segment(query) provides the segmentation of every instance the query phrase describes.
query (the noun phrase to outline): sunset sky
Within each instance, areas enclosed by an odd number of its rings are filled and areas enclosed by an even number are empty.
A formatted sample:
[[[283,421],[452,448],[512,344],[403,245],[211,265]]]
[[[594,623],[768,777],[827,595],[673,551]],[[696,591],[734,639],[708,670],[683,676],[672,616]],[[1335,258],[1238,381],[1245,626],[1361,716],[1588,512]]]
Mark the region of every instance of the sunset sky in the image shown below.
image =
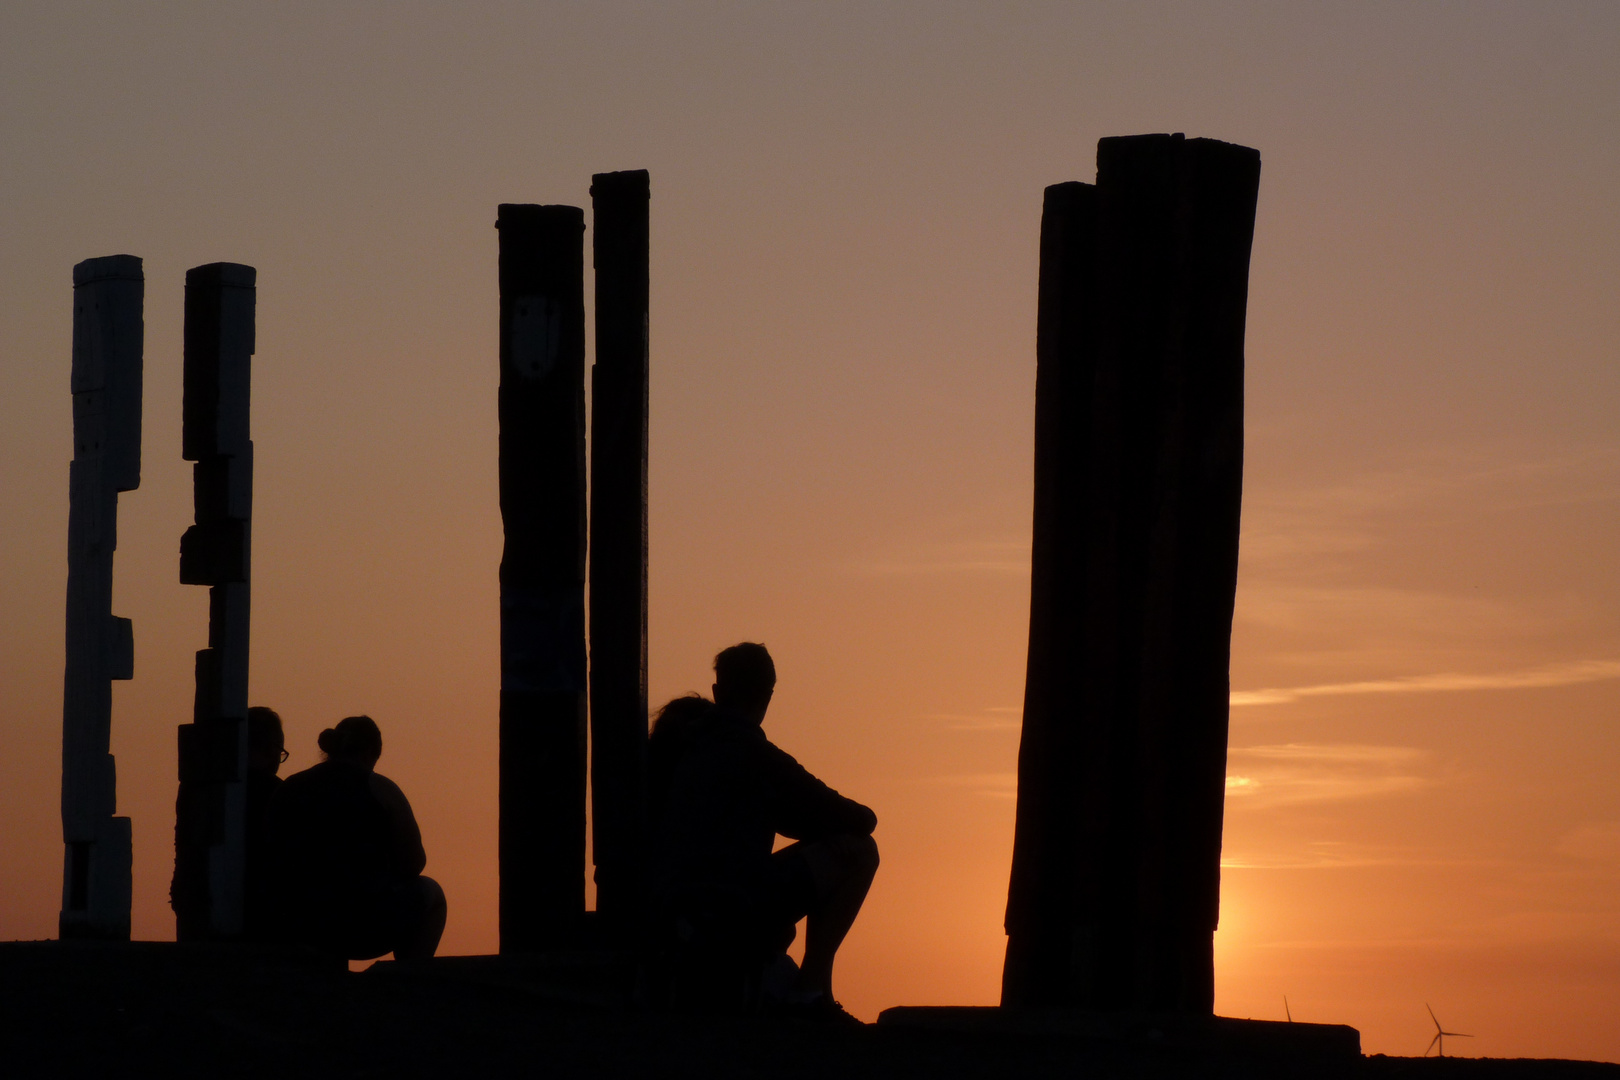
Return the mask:
[[[652,178],[651,691],[654,702],[708,685],[714,651],[744,638],[769,644],[781,676],[766,731],[816,773],[877,810],[884,868],[838,964],[839,997],[867,1020],[890,1004],[990,1004],[998,998],[1028,612],[1037,240],[1043,186],[1092,178],[1099,136],[1175,130],[1258,147],[1263,164],[1249,303],[1247,450],[1216,996],[1222,1014],[1351,1023],[1369,1052],[1419,1054],[1433,1034],[1424,1003],[1457,1032],[1456,1054],[1620,1058],[1620,134],[1620,4],[74,4],[7,2],[0,24],[0,938],[54,937],[63,857],[58,809],[73,263],[125,251],[146,259],[143,485],[122,497],[114,611],[135,621],[136,678],[114,689],[120,811],[135,821],[135,936],[169,940],[176,725],[190,719],[193,653],[206,644],[207,590],[178,584],[177,541],[192,518],[189,465],[179,458],[183,272],[220,259],[258,267],[252,699],[286,718],[293,770],[315,763],[317,731],[350,712],[377,717],[387,744],[380,766],[411,798],[451,911],[444,952],[495,950],[497,649],[496,204],[587,202],[592,172],[646,167]]]

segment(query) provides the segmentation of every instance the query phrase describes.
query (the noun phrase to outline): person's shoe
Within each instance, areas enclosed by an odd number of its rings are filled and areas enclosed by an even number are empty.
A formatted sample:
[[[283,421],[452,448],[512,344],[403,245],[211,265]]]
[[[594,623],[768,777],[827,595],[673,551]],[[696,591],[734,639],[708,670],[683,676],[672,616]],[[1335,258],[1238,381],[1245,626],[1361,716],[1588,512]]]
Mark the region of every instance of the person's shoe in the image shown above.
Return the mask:
[[[865,1024],[846,1010],[840,1003],[823,993],[817,993],[810,997],[775,1004],[771,1010],[775,1015],[817,1023],[849,1028],[865,1028]]]
[[[849,1028],[864,1028],[866,1024],[850,1013],[838,1002],[826,996],[820,996],[817,1003],[819,1014],[816,1019],[824,1023]]]

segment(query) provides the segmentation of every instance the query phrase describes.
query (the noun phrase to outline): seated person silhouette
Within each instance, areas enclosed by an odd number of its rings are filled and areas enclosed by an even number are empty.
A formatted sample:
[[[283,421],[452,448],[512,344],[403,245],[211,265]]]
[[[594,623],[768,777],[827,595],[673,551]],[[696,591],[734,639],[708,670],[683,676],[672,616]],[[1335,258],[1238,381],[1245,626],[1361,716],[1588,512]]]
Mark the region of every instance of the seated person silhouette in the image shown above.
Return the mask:
[[[785,1007],[807,1015],[852,1020],[832,996],[834,957],[859,912],[879,865],[873,810],[834,791],[766,738],[761,726],[775,690],[776,671],[764,645],[745,643],[727,648],[715,658],[714,704],[694,695],[670,702],[660,713],[649,744],[649,794],[657,846],[654,874],[655,895],[670,931],[684,948],[709,951],[711,962],[757,973],[776,962],[782,967],[798,921],[806,918],[804,963],[782,996]],[[777,835],[797,841],[773,853]]]
[[[244,907],[243,940],[266,941],[274,939],[274,897],[272,859],[269,834],[270,805],[282,781],[277,774],[286,757],[282,720],[272,708],[251,706],[246,713],[247,749],[244,820]],[[207,864],[177,862],[171,881],[171,907],[184,919],[207,920],[208,884],[199,874]],[[197,818],[196,811],[188,812],[185,804],[208,797],[206,791],[196,785],[183,786],[177,798],[177,840],[181,821]]]
[[[325,760],[286,779],[274,799],[271,824],[276,851],[282,933],[286,939],[347,960],[371,959],[392,952],[399,961],[432,957],[446,924],[446,899],[440,885],[421,874],[427,861],[419,829],[407,798],[395,783],[374,771],[383,748],[380,732],[372,718],[354,715],[321,732],[318,743]]]

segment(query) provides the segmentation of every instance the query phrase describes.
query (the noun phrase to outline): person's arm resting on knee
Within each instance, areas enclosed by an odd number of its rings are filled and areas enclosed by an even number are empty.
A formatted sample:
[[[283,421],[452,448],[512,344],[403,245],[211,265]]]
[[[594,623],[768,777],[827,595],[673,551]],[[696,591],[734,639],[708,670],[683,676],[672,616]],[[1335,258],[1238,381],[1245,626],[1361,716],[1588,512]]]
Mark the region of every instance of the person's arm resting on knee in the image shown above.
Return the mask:
[[[789,754],[762,738],[763,749],[759,756],[758,765],[773,825],[779,834],[797,840],[813,840],[841,834],[868,836],[876,829],[877,819],[873,809],[842,795],[809,772]]]

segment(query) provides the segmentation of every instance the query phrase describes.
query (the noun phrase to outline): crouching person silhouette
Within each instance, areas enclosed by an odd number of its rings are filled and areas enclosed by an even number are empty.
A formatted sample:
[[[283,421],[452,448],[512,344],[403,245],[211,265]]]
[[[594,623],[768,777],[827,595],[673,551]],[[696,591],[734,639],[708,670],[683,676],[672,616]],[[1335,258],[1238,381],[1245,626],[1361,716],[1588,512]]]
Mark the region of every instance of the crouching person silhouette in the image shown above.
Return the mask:
[[[393,953],[401,961],[433,956],[446,923],[446,900],[440,885],[421,874],[427,859],[409,801],[395,783],[374,771],[383,747],[378,725],[367,716],[353,716],[322,732],[317,742],[325,757],[321,763],[285,779],[272,803],[271,828],[276,853],[282,933],[288,939],[339,959],[362,960]]]
[[[806,919],[804,963],[790,982],[776,994],[778,1007],[813,1017],[854,1022],[832,996],[834,957],[860,911],[879,864],[873,810],[834,791],[767,739],[761,727],[777,683],[774,663],[764,645],[743,642],[716,656],[713,704],[695,695],[670,702],[660,713],[649,745],[649,798],[657,847],[654,884],[662,917],[677,953],[711,973],[739,975],[737,1001],[747,997],[746,980],[759,981],[766,970],[792,969],[784,954],[795,937],[797,921]],[[777,835],[797,841],[773,853]],[[709,985],[725,1004],[726,982]]]

